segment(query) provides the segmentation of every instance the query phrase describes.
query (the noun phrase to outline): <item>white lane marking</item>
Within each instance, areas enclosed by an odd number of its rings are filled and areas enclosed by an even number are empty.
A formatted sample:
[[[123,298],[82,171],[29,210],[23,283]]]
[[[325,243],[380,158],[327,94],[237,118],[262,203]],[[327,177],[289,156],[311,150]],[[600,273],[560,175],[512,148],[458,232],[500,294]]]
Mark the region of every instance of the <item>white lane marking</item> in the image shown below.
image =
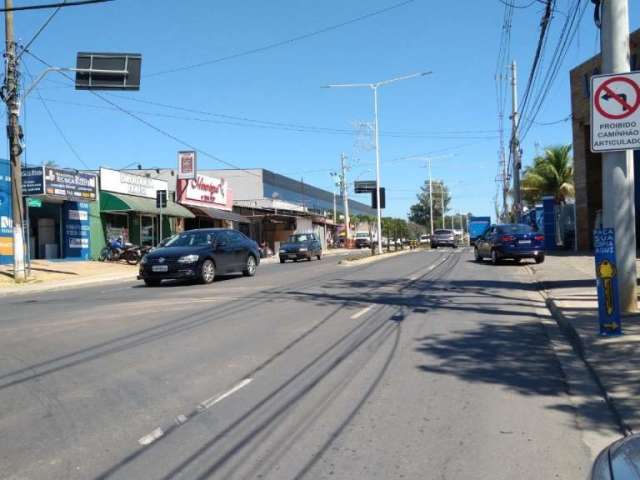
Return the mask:
[[[198,406],[198,410],[203,410],[211,408],[212,406],[228,397],[243,388],[247,385],[252,382],[253,378],[246,378],[227,391],[216,395],[202,402]]]
[[[364,308],[359,311],[350,317],[352,319],[356,319],[362,316],[372,309],[374,307],[371,305],[369,306]]]
[[[163,436],[164,432],[161,428],[157,428],[148,434],[140,438],[138,441],[141,445],[148,445],[152,443],[159,438]]]

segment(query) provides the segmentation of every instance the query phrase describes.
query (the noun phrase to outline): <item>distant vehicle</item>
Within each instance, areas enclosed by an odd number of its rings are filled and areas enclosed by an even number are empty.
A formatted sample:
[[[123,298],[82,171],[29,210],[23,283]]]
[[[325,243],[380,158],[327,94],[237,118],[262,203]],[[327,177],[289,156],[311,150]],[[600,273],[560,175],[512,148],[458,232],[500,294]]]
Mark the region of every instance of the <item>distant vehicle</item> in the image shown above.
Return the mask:
[[[545,260],[544,245],[544,236],[534,230],[531,226],[523,224],[505,224],[503,225],[494,225],[481,237],[476,242],[474,250],[476,260],[481,261],[485,258],[490,258],[493,264],[497,264],[503,259],[512,259],[518,262],[523,259],[528,258],[534,259],[536,263],[541,263]]]
[[[306,233],[304,234],[298,234],[290,235],[288,241],[281,245],[279,252],[280,263],[284,263],[288,260],[299,261],[297,260],[305,259],[309,261],[314,257],[321,261],[322,253],[322,247],[318,236],[314,233]]]
[[[442,246],[449,246],[457,249],[457,244],[454,231],[450,229],[440,229],[434,231],[434,234],[431,239],[431,247],[435,249]]]
[[[419,242],[421,245],[425,245],[430,243],[430,237],[428,234],[424,234],[420,236],[419,241]]]
[[[371,240],[370,236],[368,232],[356,232],[354,239],[356,248],[369,248],[371,245]]]
[[[258,246],[255,242],[238,231],[226,229],[212,228],[190,230],[176,235],[170,238],[163,247],[155,249],[144,256],[141,261],[138,278],[144,281],[147,286],[157,286],[165,279],[194,279],[206,284],[212,283],[217,274],[232,273],[242,273],[246,276],[254,276],[260,261]]]
[[[468,225],[469,239],[472,246],[475,243],[477,239],[484,235],[491,225],[491,217],[487,216],[481,216],[479,217],[470,217]]]

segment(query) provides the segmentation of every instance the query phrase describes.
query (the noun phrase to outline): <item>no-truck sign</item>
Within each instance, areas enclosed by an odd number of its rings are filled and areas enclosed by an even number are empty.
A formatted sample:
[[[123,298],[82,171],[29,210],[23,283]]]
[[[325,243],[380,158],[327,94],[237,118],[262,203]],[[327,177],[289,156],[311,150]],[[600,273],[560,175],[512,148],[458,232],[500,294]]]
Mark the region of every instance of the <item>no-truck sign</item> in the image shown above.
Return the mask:
[[[632,73],[593,76],[591,80],[591,151],[600,152],[640,149],[640,72],[630,72]]]

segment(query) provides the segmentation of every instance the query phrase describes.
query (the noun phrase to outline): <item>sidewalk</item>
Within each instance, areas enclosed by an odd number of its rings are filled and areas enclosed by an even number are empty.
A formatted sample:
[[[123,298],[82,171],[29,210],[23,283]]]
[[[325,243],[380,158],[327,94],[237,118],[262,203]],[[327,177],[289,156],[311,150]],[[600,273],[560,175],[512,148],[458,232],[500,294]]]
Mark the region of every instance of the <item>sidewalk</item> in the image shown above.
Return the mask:
[[[610,403],[625,428],[640,432],[640,316],[625,317],[622,321],[624,336],[604,338],[599,336],[594,256],[579,255],[563,256],[548,255],[544,264],[529,266],[538,282],[544,290],[548,306],[564,332],[578,353],[586,362],[607,394]]]
[[[138,266],[131,266],[124,263],[84,261],[59,261],[33,260],[32,265],[31,275],[27,283],[19,285],[15,284],[12,277],[13,265],[0,265],[0,296],[35,292],[61,288],[75,287],[98,283],[122,280],[135,280],[138,270]]]

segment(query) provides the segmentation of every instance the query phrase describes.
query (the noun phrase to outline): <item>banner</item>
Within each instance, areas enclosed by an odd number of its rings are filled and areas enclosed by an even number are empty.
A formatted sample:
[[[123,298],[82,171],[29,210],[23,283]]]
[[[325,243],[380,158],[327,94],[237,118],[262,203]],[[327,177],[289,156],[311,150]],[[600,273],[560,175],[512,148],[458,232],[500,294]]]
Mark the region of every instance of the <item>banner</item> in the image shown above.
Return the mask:
[[[594,230],[595,262],[597,281],[598,305],[599,315],[600,335],[606,336],[613,335],[618,335],[622,333],[620,311],[616,261],[615,240],[615,231],[611,228],[605,228]]]
[[[178,201],[185,205],[216,208],[231,211],[232,205],[231,191],[226,180],[197,174],[196,178],[189,180],[179,180]]]
[[[178,154],[178,179],[192,179],[196,178],[197,171],[196,168],[196,151],[179,151]]]
[[[0,264],[13,263],[13,254],[12,203],[11,186],[10,165],[7,160],[0,160]]]

